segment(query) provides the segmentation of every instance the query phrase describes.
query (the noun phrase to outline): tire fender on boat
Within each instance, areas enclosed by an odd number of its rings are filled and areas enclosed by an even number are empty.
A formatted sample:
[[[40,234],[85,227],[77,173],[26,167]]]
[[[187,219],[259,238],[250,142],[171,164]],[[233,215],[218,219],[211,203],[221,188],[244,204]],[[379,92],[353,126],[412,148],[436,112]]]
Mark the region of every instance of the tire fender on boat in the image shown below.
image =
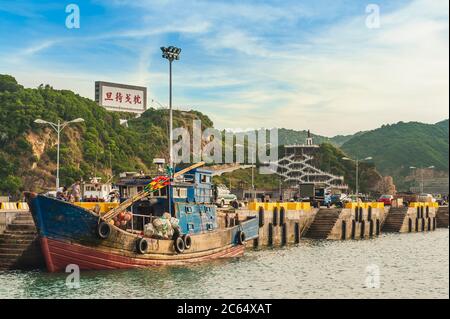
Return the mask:
[[[187,250],[188,248],[189,250],[192,244],[192,239],[190,235],[188,234],[186,234],[182,236],[184,244],[184,248]]]
[[[97,229],[97,235],[98,235],[100,239],[107,239],[111,233],[111,225],[103,221],[102,221],[98,224]]]
[[[237,235],[238,237],[238,243],[242,245],[245,244],[246,238],[245,232],[243,231],[238,231]]]
[[[185,249],[185,243],[182,237],[177,237],[174,241],[174,247],[177,253],[183,253],[183,252]]]
[[[147,252],[148,248],[148,241],[144,238],[140,237],[136,242],[136,248],[137,252],[141,254],[145,254]]]

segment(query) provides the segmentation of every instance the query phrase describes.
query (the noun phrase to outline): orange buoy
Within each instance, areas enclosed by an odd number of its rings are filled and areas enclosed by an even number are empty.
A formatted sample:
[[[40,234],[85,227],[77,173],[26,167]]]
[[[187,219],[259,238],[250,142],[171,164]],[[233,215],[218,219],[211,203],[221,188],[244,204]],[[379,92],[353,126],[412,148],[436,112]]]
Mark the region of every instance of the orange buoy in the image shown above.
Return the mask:
[[[123,220],[125,216],[125,213],[124,212],[120,212],[118,216],[119,220]]]
[[[126,221],[130,221],[131,219],[131,214],[130,213],[126,213],[124,217],[125,222]]]

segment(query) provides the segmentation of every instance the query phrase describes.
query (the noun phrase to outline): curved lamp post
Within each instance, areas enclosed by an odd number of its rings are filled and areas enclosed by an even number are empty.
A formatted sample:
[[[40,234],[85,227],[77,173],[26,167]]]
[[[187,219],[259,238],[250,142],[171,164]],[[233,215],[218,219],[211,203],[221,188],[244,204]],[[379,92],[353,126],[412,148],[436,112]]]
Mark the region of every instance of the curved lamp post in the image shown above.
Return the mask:
[[[56,191],[58,191],[60,185],[59,184],[59,173],[60,151],[60,132],[69,124],[82,122],[85,120],[81,118],[76,118],[76,119],[69,121],[61,123],[59,119],[57,123],[54,123],[40,119],[36,119],[33,123],[42,124],[47,124],[51,126],[57,133],[57,162]]]

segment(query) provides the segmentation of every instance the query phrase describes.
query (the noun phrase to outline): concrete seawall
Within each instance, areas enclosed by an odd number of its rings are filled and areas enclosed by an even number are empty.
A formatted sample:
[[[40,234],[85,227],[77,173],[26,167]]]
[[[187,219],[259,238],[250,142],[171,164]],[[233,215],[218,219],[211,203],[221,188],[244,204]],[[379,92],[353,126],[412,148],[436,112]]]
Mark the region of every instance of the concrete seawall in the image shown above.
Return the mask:
[[[436,215],[438,208],[425,206],[415,207],[403,207],[399,208],[382,206],[376,207],[367,204],[362,207],[355,207],[339,209],[333,208],[313,208],[302,210],[286,210],[282,207],[272,207],[268,212],[262,207],[257,207],[257,210],[240,209],[236,210],[224,210],[218,213],[218,221],[224,220],[226,216],[235,223],[239,220],[241,221],[251,216],[263,217],[260,222],[259,238],[252,243],[248,243],[248,247],[271,246],[282,246],[286,244],[296,244],[303,238],[335,240],[366,239],[378,236],[384,232],[395,232],[400,233],[424,231],[432,231],[436,229],[437,222]]]
[[[263,210],[253,211],[242,209],[234,211],[226,211],[222,213],[228,215],[228,218],[235,219],[237,214],[239,220],[244,220],[250,216],[264,216],[264,222],[260,222],[259,237],[252,246],[279,246],[298,243],[303,238],[337,240],[370,238],[381,234],[381,227],[386,215],[386,210],[383,208],[367,208],[359,207],[358,209],[348,208],[341,209],[325,208],[318,209],[314,208],[307,210],[292,210],[274,209],[268,212]]]
[[[35,269],[44,267],[44,259],[42,255],[36,229],[31,214],[27,211],[13,211],[10,210],[6,211],[1,211],[0,216],[4,216],[0,221],[1,225],[0,238],[0,269]]]
[[[353,239],[361,239],[370,238],[374,236],[378,236],[381,232],[381,225],[385,216],[385,212],[384,208],[365,208],[359,207],[354,209],[350,208],[342,209],[342,210],[338,219],[327,238],[328,239],[338,240]]]
[[[0,234],[3,234],[6,229],[7,225],[13,223],[11,222],[15,219],[16,215],[23,213],[28,213],[28,210],[19,209],[11,210],[12,209],[5,210],[1,209],[0,212]]]
[[[421,206],[419,207],[391,208],[387,215],[385,224],[383,225],[382,230],[384,232],[395,232],[404,233],[411,232],[428,231],[435,230],[437,225],[436,214],[438,208],[435,207]]]
[[[437,225],[435,225],[439,228],[448,228],[449,224],[449,206],[440,206],[436,214],[437,221]]]

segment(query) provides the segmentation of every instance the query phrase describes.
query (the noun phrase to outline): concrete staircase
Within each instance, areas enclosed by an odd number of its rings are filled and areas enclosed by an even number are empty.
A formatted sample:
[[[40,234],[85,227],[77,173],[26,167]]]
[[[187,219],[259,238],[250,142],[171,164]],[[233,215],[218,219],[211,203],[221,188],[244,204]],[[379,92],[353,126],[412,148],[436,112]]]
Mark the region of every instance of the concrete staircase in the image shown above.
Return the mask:
[[[307,230],[304,236],[305,238],[318,239],[327,239],[336,222],[340,215],[341,209],[320,209],[316,214],[315,218],[310,226]]]
[[[400,232],[402,226],[408,209],[407,207],[391,207],[383,224],[382,227],[381,231],[384,232]]]
[[[7,226],[3,234],[0,234],[0,269],[33,269],[45,267],[45,262],[42,255],[34,223],[30,213],[18,213],[12,223]]]
[[[441,228],[448,228],[449,224],[449,206],[440,206],[437,211],[436,216],[436,227]]]

